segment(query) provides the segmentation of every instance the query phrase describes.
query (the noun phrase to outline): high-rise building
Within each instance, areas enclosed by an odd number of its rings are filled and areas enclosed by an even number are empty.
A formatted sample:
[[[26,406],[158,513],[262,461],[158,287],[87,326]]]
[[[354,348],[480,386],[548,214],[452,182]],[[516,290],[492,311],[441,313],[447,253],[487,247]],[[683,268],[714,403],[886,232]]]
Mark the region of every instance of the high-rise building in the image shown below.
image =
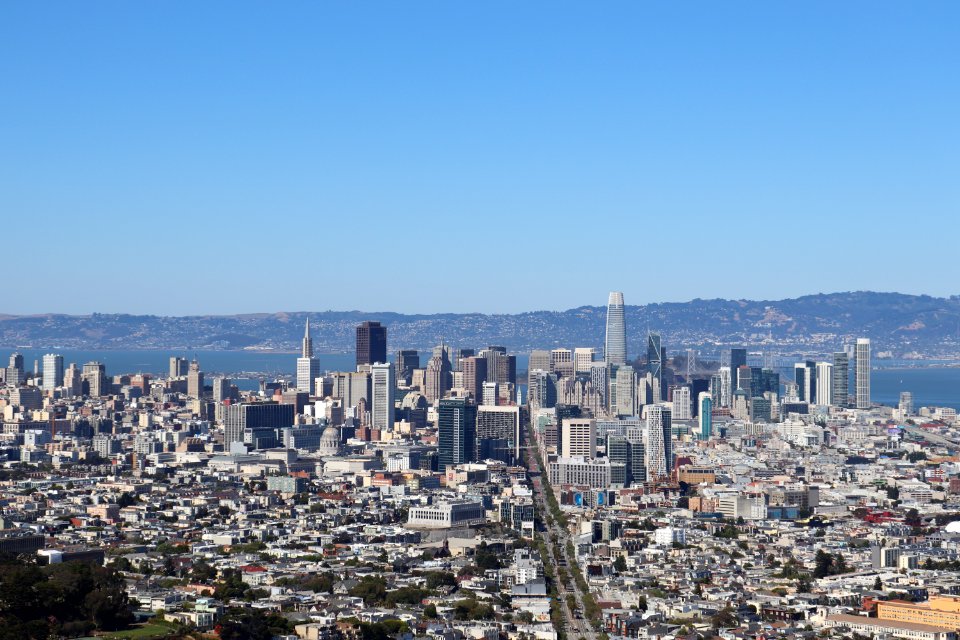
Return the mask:
[[[692,420],[691,391],[689,386],[684,385],[673,388],[672,403],[673,417],[679,420]]]
[[[530,371],[528,375],[528,405],[537,408],[551,408],[556,405],[557,399],[556,376],[548,371],[536,369]]]
[[[407,386],[411,384],[413,371],[420,368],[420,361],[419,352],[415,350],[398,350],[395,359],[396,379],[399,385]]]
[[[794,381],[797,385],[799,394],[799,399],[812,405],[818,403],[817,394],[817,370],[815,361],[807,361],[794,364]]]
[[[528,372],[538,370],[549,372],[553,372],[552,363],[551,352],[546,350],[532,350],[529,356],[528,363]]]
[[[733,392],[742,387],[739,378],[739,368],[747,364],[747,353],[745,348],[731,348],[730,353],[730,363],[729,365],[731,374],[730,395],[732,397]]]
[[[55,389],[62,386],[64,381],[64,363],[63,356],[59,354],[45,354],[43,357],[43,367],[42,390],[47,393],[51,392]]]
[[[440,355],[433,355],[427,363],[426,371],[425,390],[424,394],[428,402],[433,403],[442,398],[450,388],[450,376],[449,361],[445,361]]]
[[[715,404],[721,407],[730,407],[732,392],[736,390],[732,388],[732,375],[730,366],[721,366],[715,376],[716,382],[712,377],[711,382],[711,394]]]
[[[318,359],[314,357],[312,340],[310,336],[309,320],[306,320],[305,331],[302,343],[301,357],[297,358],[296,369],[297,373],[296,380],[296,388],[301,391],[305,392],[312,396],[316,395],[316,379],[320,374],[320,364]]]
[[[224,377],[218,377],[213,380],[212,388],[213,396],[213,402],[219,404],[231,397],[231,379]]]
[[[713,400],[711,394],[706,392],[702,392],[698,395],[699,419],[700,433],[699,440],[709,440],[712,435],[712,416]]]
[[[608,409],[610,408],[609,398],[610,368],[605,362],[594,362],[590,369],[590,380],[593,387],[601,396],[601,401],[604,407]]]
[[[454,350],[451,364],[454,371],[461,371],[462,362],[465,358],[472,357],[476,355],[475,349],[469,348],[459,348]]]
[[[664,399],[663,395],[665,390],[663,384],[663,370],[661,336],[655,332],[649,332],[647,338],[647,368],[651,376],[653,392],[653,403],[659,403]]]
[[[608,299],[604,353],[605,363],[612,365],[618,365],[626,363],[627,355],[624,300],[622,292],[610,292]]]
[[[868,409],[871,405],[871,344],[869,338],[858,338],[855,347],[855,373],[856,409]]]
[[[105,365],[99,362],[92,361],[83,365],[82,381],[86,383],[88,395],[92,397],[99,397],[105,395],[108,391],[108,384],[105,369]]]
[[[371,409],[371,427],[383,431],[393,431],[395,419],[395,382],[393,365],[386,363],[374,363],[371,368],[371,386],[372,400],[370,405]]]
[[[179,378],[187,375],[189,364],[188,360],[182,357],[172,356],[169,360],[169,378]]]
[[[64,373],[64,390],[67,397],[75,397],[82,395],[82,377],[81,370],[77,368],[76,363],[71,363]]]
[[[505,385],[509,383],[516,384],[516,356],[507,354],[504,346],[490,346],[480,351],[477,356],[487,358],[487,380],[497,382],[498,384]]]
[[[472,400],[461,398],[448,398],[439,400],[438,417],[438,470],[442,472],[451,466],[475,461],[477,453],[476,449],[477,407]]]
[[[825,405],[830,404],[833,397],[833,365],[829,362],[818,362],[816,365],[816,394],[817,404]]]
[[[487,373],[488,359],[475,356],[470,356],[461,360],[461,369],[463,376],[463,387],[473,398],[479,402],[482,398],[483,394],[483,386],[487,379]]]
[[[296,408],[294,404],[283,404],[272,401],[268,402],[240,403],[226,406],[224,412],[224,448],[229,451],[231,443],[244,442],[244,432],[249,429],[255,431],[280,429],[293,426]]]
[[[668,477],[672,470],[673,463],[672,456],[672,416],[670,408],[661,404],[650,406],[647,410],[647,424],[644,432],[645,438],[646,465],[648,482]]]
[[[477,408],[477,419],[476,434],[479,448],[487,457],[513,464],[520,456],[520,411],[518,406],[500,406],[482,405]]]
[[[202,398],[204,390],[204,379],[203,372],[200,370],[198,360],[191,361],[187,375],[187,395],[192,398]]]
[[[830,404],[845,407],[849,405],[849,357],[846,352],[837,352],[833,354],[833,373],[832,394]]]
[[[636,389],[637,387],[637,379],[636,372],[631,365],[623,364],[625,365],[618,366],[612,386],[615,385],[616,394],[614,400],[615,406],[614,413],[618,415],[629,416],[636,415],[638,406]]]
[[[486,406],[494,406],[499,404],[499,385],[495,382],[484,382],[482,386],[482,392],[481,403]]]
[[[561,457],[582,456],[587,459],[592,459],[596,457],[596,419],[568,418],[561,421]]]
[[[378,322],[372,321],[366,321],[356,327],[356,365],[364,365],[379,362],[383,363],[387,362],[387,328]]]
[[[578,347],[574,349],[574,370],[576,374],[589,374],[592,366],[596,359],[596,349],[591,347]]]
[[[558,348],[551,351],[551,358],[553,365],[553,371],[558,377],[569,377],[574,375],[574,369],[573,354],[571,350],[563,348]]]
[[[908,391],[900,392],[898,407],[901,419],[902,419],[913,414],[914,410],[912,393]]]

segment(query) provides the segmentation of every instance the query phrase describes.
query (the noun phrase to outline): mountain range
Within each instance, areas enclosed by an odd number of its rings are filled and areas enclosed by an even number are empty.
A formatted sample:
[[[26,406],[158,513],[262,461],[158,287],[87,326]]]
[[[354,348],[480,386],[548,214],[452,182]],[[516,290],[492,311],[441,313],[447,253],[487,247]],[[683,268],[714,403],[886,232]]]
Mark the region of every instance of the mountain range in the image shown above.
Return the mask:
[[[563,311],[533,311],[514,314],[450,313],[424,315],[353,311],[285,312],[235,315],[171,316],[113,314],[71,315],[0,315],[0,346],[72,349],[264,349],[297,351],[305,322],[309,317],[315,349],[322,353],[350,352],[354,347],[354,326],[365,320],[377,320],[388,326],[388,349],[408,348],[427,349],[442,341],[456,347],[504,346],[517,353],[536,348],[591,346],[603,349],[605,306],[583,306]],[[876,355],[891,357],[955,358],[960,352],[960,295],[947,298],[876,292],[843,292],[772,301],[697,299],[687,302],[625,306],[629,353],[645,352],[647,331],[658,331],[668,352],[690,347],[714,353],[722,346],[738,345],[786,353],[829,353],[858,337],[871,337]]]

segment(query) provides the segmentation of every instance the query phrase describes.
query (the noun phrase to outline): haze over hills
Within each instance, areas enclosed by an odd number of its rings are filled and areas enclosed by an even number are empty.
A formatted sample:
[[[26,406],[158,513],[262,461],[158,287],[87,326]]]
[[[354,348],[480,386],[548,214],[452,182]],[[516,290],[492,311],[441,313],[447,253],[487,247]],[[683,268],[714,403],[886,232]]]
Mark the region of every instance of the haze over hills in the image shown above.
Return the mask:
[[[605,306],[583,306],[565,311],[534,311],[515,314],[440,314],[422,315],[358,311],[287,312],[220,316],[191,316],[173,317],[121,314],[0,316],[0,346],[72,349],[155,349],[206,348],[229,349],[256,348],[294,351],[298,349],[306,317],[310,318],[315,349],[327,353],[348,352],[354,349],[354,327],[363,320],[379,320],[389,327],[389,349],[406,348],[428,349],[442,339],[453,346],[502,345],[519,352],[537,348],[588,346],[603,347]],[[707,352],[719,345],[775,346],[782,351],[830,352],[859,335],[873,339],[875,353],[890,351],[894,356],[955,357],[960,353],[960,296],[941,298],[893,293],[849,292],[813,295],[777,301],[699,300],[681,303],[663,303],[626,307],[629,352],[634,355],[644,350],[647,330],[660,331],[667,351],[697,346]]]

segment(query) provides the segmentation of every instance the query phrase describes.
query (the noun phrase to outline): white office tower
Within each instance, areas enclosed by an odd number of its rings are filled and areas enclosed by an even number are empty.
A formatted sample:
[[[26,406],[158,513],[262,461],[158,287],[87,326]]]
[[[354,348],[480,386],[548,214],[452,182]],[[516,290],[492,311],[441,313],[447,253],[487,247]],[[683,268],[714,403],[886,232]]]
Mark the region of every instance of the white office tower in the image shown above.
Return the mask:
[[[672,409],[673,417],[678,420],[688,420],[692,419],[691,395],[691,389],[687,386],[680,386],[674,388],[672,396]]]
[[[579,347],[574,349],[574,365],[575,373],[580,374],[589,374],[596,357],[596,348],[591,348]]]
[[[645,458],[648,481],[655,481],[669,476],[672,471],[672,414],[670,408],[662,404],[646,407],[647,416],[644,434]]]
[[[824,405],[830,404],[833,397],[833,392],[832,388],[833,380],[833,367],[832,363],[826,362],[818,362],[816,365],[816,394],[817,404]]]
[[[45,354],[42,359],[43,365],[42,389],[45,393],[50,392],[63,385],[64,379],[64,363],[63,356],[58,354]]]
[[[732,393],[731,384],[732,379],[730,366],[721,366],[718,371],[718,389],[712,390],[713,399],[718,406],[725,407],[729,407],[731,403],[731,397]]]
[[[632,366],[624,364],[618,367],[616,373],[614,382],[616,386],[614,414],[618,415],[627,416],[632,416],[637,414],[637,376],[635,371]]]
[[[596,455],[596,421],[592,419],[567,418],[562,421],[561,427],[562,431],[561,440],[561,457],[582,456],[587,459],[593,459]]]
[[[482,385],[482,405],[498,405],[499,389],[498,383],[486,381]]]
[[[302,350],[301,357],[297,359],[297,370],[296,385],[298,390],[306,392],[312,396],[316,395],[316,379],[320,374],[320,367],[319,360],[313,356],[313,351],[312,340],[310,336],[309,319],[306,322],[304,337],[302,341]]]
[[[871,405],[870,375],[871,377],[871,349],[870,340],[866,338],[858,338],[855,347],[855,375],[856,409],[869,409]]]
[[[624,307],[624,301],[622,292],[610,292],[608,300],[604,359],[607,364],[618,365],[626,363],[627,358]]]
[[[370,407],[371,413],[371,425],[373,429],[378,429],[382,431],[389,431],[393,429],[395,418],[395,388],[394,367],[388,363],[374,363],[371,367],[371,388],[372,402]]]

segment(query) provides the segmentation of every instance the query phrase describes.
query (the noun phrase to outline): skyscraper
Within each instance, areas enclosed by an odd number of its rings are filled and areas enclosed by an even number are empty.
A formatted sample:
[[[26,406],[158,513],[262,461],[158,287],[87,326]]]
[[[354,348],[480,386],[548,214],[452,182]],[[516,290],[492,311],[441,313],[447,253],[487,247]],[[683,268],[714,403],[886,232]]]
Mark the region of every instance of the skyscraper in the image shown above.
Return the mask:
[[[833,376],[831,404],[844,407],[848,406],[849,400],[849,357],[846,352],[837,352],[833,354]]]
[[[632,366],[624,364],[617,368],[614,379],[611,386],[615,385],[616,394],[614,400],[615,405],[614,414],[626,416],[632,416],[637,414],[637,379],[636,372]]]
[[[627,356],[624,301],[622,292],[610,292],[608,299],[604,359],[607,364],[618,365],[626,363]]]
[[[833,382],[833,365],[829,362],[818,362],[816,365],[816,398],[817,404],[826,405],[830,404],[833,397],[833,392],[832,388]]]
[[[197,360],[192,360],[189,366],[189,370],[187,374],[187,395],[192,398],[202,398],[204,390],[204,377],[203,372],[199,369],[199,364]]]
[[[689,386],[684,385],[673,388],[672,402],[673,416],[680,420],[692,420],[691,390]]]
[[[711,395],[705,391],[698,394],[700,437],[699,440],[709,440],[712,435],[712,415],[713,401]]]
[[[186,376],[188,372],[188,366],[189,364],[186,358],[171,356],[169,362],[169,378],[176,378]]]
[[[671,410],[663,405],[652,405],[648,410],[645,440],[647,479],[651,481],[667,477],[672,471],[672,419]]]
[[[104,364],[95,361],[91,361],[83,365],[82,379],[87,385],[88,395],[92,397],[99,397],[108,393],[108,387]]]
[[[451,466],[474,461],[476,457],[476,442],[477,406],[470,400],[461,398],[440,399],[438,413],[438,469],[441,473]]]
[[[393,365],[386,363],[374,363],[371,368],[371,427],[383,431],[390,431],[394,428],[395,416],[395,382]]]
[[[739,367],[746,365],[746,349],[742,348],[732,348],[730,351],[730,370],[731,374],[730,395],[732,395],[738,388],[742,388],[741,383],[738,376],[739,372]]]
[[[64,379],[64,363],[63,356],[58,354],[45,354],[42,361],[43,365],[42,390],[46,393],[51,392],[55,389],[63,385]]]
[[[420,368],[420,363],[419,352],[415,350],[404,349],[397,351],[396,358],[395,357],[396,379],[399,385],[401,383],[405,386],[411,384],[412,375],[413,371]]]
[[[647,361],[648,371],[651,375],[653,390],[653,402],[658,403],[662,401],[664,392],[662,368],[662,354],[661,337],[659,333],[653,332],[649,332],[647,342]]]
[[[520,448],[520,412],[518,406],[498,406],[482,405],[477,408],[477,425],[476,430],[477,440],[481,449],[486,449],[487,456],[507,463],[512,464],[519,458]],[[496,442],[495,446],[484,446],[484,444]]]
[[[479,402],[482,398],[483,394],[483,386],[487,379],[487,373],[488,359],[482,357],[471,356],[461,359],[460,366],[463,376],[463,386],[466,391],[471,394],[473,398]]]
[[[562,419],[561,450],[561,457],[583,456],[587,459],[596,458],[596,423],[595,419],[577,418]]]
[[[591,368],[596,356],[596,349],[594,348],[578,347],[574,349],[574,368],[576,374],[590,373]]]
[[[298,390],[303,391],[311,395],[316,395],[316,380],[320,373],[320,364],[318,359],[314,357],[312,341],[310,334],[309,319],[306,320],[305,331],[302,343],[301,357],[298,358],[296,363],[297,369],[296,386]]]
[[[855,352],[855,369],[856,409],[868,409],[871,405],[871,344],[869,339],[865,338],[859,338],[856,343]]]
[[[379,362],[383,363],[387,362],[387,328],[378,322],[372,321],[366,321],[356,327],[356,362],[357,366]]]

